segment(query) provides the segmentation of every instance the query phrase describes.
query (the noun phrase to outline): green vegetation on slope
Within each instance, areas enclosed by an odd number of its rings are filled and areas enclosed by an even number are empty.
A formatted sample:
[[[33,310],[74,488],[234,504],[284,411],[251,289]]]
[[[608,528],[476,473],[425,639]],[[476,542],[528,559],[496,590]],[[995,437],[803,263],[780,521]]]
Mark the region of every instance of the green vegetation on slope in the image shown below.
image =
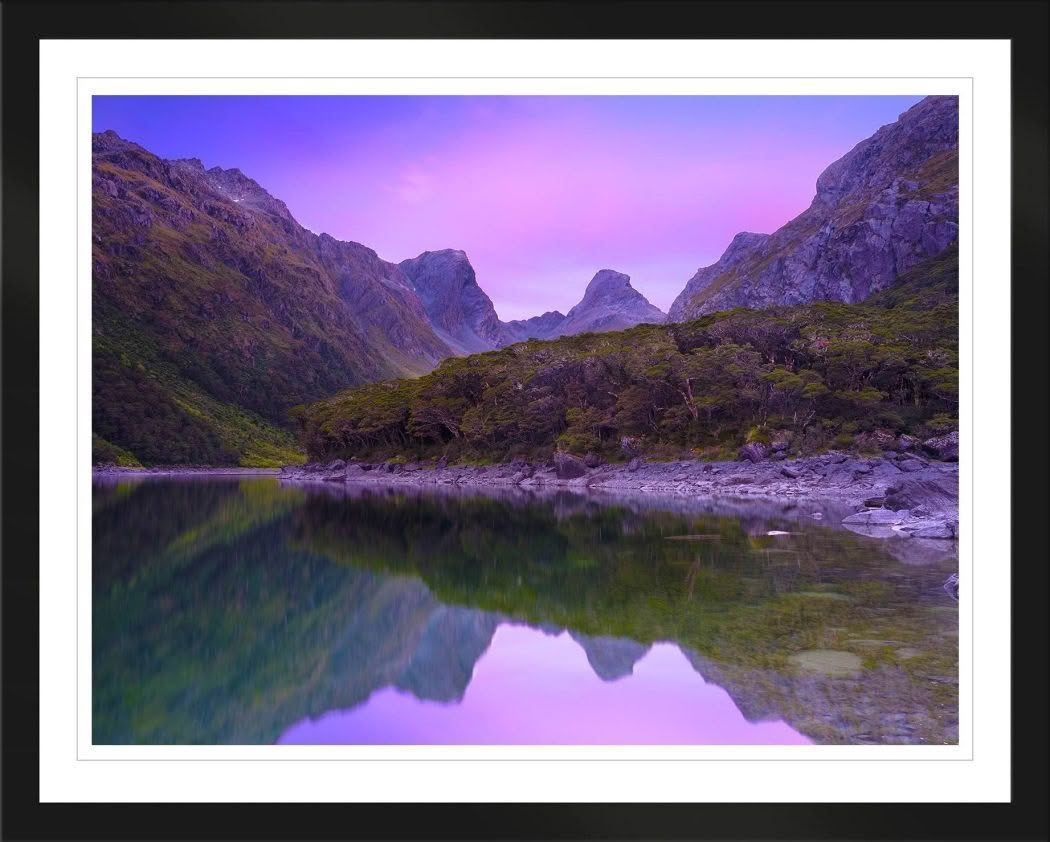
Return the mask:
[[[361,245],[321,240],[284,215],[222,194],[202,169],[161,159],[112,135],[96,135],[93,166],[92,281],[94,434],[128,455],[101,448],[94,455],[103,461],[136,460],[144,464],[221,464],[267,466],[302,460],[287,414],[289,406],[329,395],[345,386],[428,371],[434,359],[448,352],[417,313],[382,283],[383,263]]]
[[[902,277],[897,285],[859,306],[821,300],[803,307],[756,310],[742,308],[711,314],[695,321],[662,326],[644,325],[621,332],[572,336],[552,341],[529,341],[493,352],[446,360],[435,371],[416,380],[398,380],[364,386],[292,411],[310,458],[351,457],[382,459],[399,455],[481,461],[547,457],[555,448],[580,453],[594,451],[616,460],[622,436],[638,437],[649,455],[708,454],[726,456],[746,441],[790,435],[793,451],[807,453],[829,447],[869,447],[865,434],[875,429],[925,436],[953,425],[958,403],[958,255],[954,248]]]

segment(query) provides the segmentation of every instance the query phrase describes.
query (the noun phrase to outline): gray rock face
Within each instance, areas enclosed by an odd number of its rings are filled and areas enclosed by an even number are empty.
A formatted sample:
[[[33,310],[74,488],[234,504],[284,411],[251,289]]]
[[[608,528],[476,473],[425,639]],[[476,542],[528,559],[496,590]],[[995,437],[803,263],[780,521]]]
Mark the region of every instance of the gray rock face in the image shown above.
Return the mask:
[[[557,326],[551,337],[570,335],[588,332],[601,332],[625,329],[641,323],[663,323],[666,319],[666,314],[648,302],[646,298],[631,286],[629,276],[612,270],[604,269],[596,273],[587,286],[583,299],[569,311],[562,323]]]
[[[427,316],[435,331],[452,347],[460,353],[467,354],[494,349],[509,336],[498,317],[490,299],[477,283],[474,270],[463,251],[447,249],[442,251],[425,252],[415,258],[403,261],[399,265],[420,299]]]
[[[669,322],[683,321],[737,306],[760,307],[797,305],[820,299],[857,302],[886,287],[908,269],[943,252],[958,236],[958,104],[955,96],[935,96],[924,99],[827,168],[817,179],[816,193],[810,208],[772,234],[739,233],[717,263],[698,270],[669,309]]]
[[[953,473],[936,476],[919,476],[909,475],[886,489],[885,507],[892,510],[915,509],[920,506],[929,511],[944,511],[957,512],[958,504],[958,475]]]

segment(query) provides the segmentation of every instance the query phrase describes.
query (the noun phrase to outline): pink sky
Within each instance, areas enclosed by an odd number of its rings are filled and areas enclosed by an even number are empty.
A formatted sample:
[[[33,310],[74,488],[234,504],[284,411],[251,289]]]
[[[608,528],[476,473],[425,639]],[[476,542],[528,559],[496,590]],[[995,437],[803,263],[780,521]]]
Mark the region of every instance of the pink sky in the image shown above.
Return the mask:
[[[463,248],[502,319],[520,318],[575,305],[593,274],[603,267],[625,272],[652,303],[665,310],[698,267],[715,261],[738,231],[771,232],[809,205],[817,176],[830,163],[916,102],[921,97],[95,97],[93,130],[112,129],[163,157],[199,157],[206,166],[238,167],[285,203],[301,224],[314,231],[365,244],[395,263],[430,249]]]

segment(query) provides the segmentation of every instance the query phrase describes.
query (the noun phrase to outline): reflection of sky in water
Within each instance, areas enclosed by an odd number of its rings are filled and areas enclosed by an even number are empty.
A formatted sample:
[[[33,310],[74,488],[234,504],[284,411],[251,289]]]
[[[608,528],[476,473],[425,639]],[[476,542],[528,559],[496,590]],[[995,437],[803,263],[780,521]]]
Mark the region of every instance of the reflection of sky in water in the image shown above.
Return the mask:
[[[634,664],[633,673],[612,681],[603,681],[593,670],[582,647],[565,632],[553,637],[529,627],[503,624],[497,630],[487,651],[479,660],[461,703],[423,702],[411,694],[387,687],[372,694],[368,700],[351,710],[330,712],[316,719],[299,721],[284,733],[278,742],[292,744],[795,744],[812,742],[781,721],[748,723],[725,690],[703,680],[675,644],[657,643]]]
[[[546,496],[287,487],[269,479],[159,479],[94,487],[92,547],[92,740],[99,744],[271,743],[275,741],[401,744],[747,744],[813,741],[817,743],[954,742],[957,738],[958,605],[942,588],[947,575],[958,570],[954,548],[941,541],[867,538],[835,527],[835,511],[825,506],[821,523],[809,518],[810,506],[759,500],[605,499],[562,493]]]

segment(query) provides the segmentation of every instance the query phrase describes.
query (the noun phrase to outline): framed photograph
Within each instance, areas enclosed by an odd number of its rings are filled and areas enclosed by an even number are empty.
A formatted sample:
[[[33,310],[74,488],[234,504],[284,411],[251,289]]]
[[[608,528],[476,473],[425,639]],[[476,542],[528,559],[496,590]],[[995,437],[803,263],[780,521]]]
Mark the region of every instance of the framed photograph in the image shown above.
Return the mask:
[[[1046,550],[1034,531],[1046,516],[1046,4],[860,4],[286,3],[3,4],[3,838],[1046,838]]]

